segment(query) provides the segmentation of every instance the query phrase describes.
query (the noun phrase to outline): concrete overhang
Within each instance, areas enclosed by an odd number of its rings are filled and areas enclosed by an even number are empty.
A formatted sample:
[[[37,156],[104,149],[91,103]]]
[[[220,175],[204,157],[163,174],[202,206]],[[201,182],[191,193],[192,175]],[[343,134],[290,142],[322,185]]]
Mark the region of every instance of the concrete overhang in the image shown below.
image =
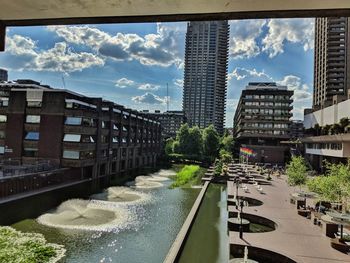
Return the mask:
[[[319,143],[338,142],[350,142],[350,134],[339,134],[337,135],[328,135],[320,136],[306,137],[300,140],[304,143]]]
[[[168,21],[195,20],[260,18],[279,17],[301,17],[324,16],[349,16],[350,4],[349,0],[296,0],[290,1],[274,0],[198,0],[99,0],[13,0],[2,0],[0,4],[0,21],[7,26],[33,25],[94,23]]]
[[[161,0],[53,0],[2,0],[0,3],[0,51],[4,50],[6,26],[24,26],[70,24],[122,23],[143,22],[205,20],[234,19],[263,18],[302,17],[329,16],[350,16],[350,0],[296,0],[290,1],[274,0]]]

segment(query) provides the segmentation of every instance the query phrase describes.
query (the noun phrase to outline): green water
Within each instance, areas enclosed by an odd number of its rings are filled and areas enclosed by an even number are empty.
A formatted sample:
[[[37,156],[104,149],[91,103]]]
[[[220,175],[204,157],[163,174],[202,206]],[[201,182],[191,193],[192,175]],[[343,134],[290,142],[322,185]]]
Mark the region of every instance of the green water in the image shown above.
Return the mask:
[[[187,241],[185,245],[179,261],[181,263],[212,263],[219,262],[217,263],[228,262],[229,258],[228,244],[227,223],[228,214],[227,213],[227,201],[226,186],[210,184],[205,195],[194,223],[192,227]]]
[[[170,247],[188,214],[199,192],[199,189],[181,189],[183,188],[169,189],[168,187],[172,181],[166,181],[163,187],[154,189],[142,190],[152,196],[151,201],[144,203],[133,205],[130,208],[135,217],[132,222],[128,222],[128,226],[121,230],[108,232],[97,231],[77,230],[60,229],[46,226],[40,224],[34,219],[29,219],[21,221],[13,225],[14,228],[26,232],[35,232],[42,233],[49,242],[60,244],[64,245],[67,250],[66,257],[61,261],[68,263],[88,263],[99,262],[138,263],[145,262],[154,263],[163,262],[164,259]]]

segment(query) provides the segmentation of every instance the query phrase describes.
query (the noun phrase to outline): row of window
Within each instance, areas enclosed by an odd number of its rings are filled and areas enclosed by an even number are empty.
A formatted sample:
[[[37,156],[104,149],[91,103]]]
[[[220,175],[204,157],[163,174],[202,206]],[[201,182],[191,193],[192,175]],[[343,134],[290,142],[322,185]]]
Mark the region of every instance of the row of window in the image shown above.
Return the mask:
[[[248,101],[244,103],[246,104],[244,105],[249,106],[261,106],[278,107],[289,107],[290,105],[289,103],[273,102],[260,102],[254,101],[252,102]]]
[[[307,146],[307,148],[312,149],[323,149],[338,150],[342,150],[342,144],[340,143],[319,143],[311,144],[313,143],[308,143]]]
[[[282,100],[284,99],[289,100],[290,98],[290,96],[286,95],[245,95],[244,99],[271,99]]]
[[[251,134],[260,134],[277,135],[286,135],[290,133],[287,131],[271,130],[245,130],[244,133]]]
[[[265,128],[289,128],[289,125],[288,124],[284,124],[276,123],[275,124],[271,123],[245,123],[244,127],[248,127]]]

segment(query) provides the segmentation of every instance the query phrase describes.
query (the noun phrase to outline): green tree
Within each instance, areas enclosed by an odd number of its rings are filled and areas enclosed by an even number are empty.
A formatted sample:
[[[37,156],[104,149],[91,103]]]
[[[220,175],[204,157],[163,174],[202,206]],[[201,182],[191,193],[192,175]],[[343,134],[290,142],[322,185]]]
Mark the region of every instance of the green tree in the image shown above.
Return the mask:
[[[288,177],[288,184],[292,186],[301,186],[306,183],[307,177],[307,167],[303,158],[304,157],[298,156],[293,156],[289,164],[287,166],[286,173]]]
[[[177,133],[177,137],[178,147],[177,152],[185,154],[188,153],[189,149],[189,145],[188,145],[190,137],[189,134],[189,128],[188,124],[183,124]]]
[[[211,125],[209,126],[203,130],[203,154],[212,158],[213,159],[217,156],[219,147],[220,146],[219,143],[220,138],[218,134],[213,125]]]
[[[172,138],[170,138],[166,140],[165,148],[164,151],[165,149],[165,154],[168,155],[173,153],[174,152],[173,149],[174,139]]]
[[[350,122],[349,118],[345,117],[345,118],[340,119],[340,125],[342,129],[342,132],[345,132],[346,131],[346,127],[350,124]]]
[[[203,146],[202,133],[198,126],[193,126],[195,127],[190,128],[189,133],[189,138],[188,147],[189,149],[187,153],[190,154],[197,155],[201,155]]]
[[[221,149],[219,155],[220,155],[220,159],[221,159],[223,163],[230,163],[233,159],[233,157],[231,153],[224,149]]]
[[[221,140],[221,143],[220,144],[222,149],[224,149],[229,152],[233,154],[235,141],[232,135],[226,135],[228,136],[223,136]]]

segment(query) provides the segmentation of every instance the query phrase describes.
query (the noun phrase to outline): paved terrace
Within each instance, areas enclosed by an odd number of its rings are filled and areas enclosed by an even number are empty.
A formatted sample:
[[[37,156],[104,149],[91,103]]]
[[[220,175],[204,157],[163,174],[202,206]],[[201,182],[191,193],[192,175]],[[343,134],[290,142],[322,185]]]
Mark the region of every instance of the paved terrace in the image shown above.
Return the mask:
[[[287,185],[285,175],[278,179],[273,175],[272,185],[262,185],[265,194],[260,194],[254,185],[246,184],[249,189],[249,193],[244,193],[240,187],[238,195],[259,199],[265,203],[261,206],[243,208],[243,213],[248,213],[258,215],[273,220],[277,225],[276,231],[261,233],[244,233],[241,241],[238,232],[229,232],[229,240],[230,244],[238,244],[258,247],[270,250],[285,255],[298,262],[305,263],[329,263],[350,262],[350,256],[337,251],[330,246],[330,239],[323,234],[321,228],[315,225],[308,219],[297,214],[296,205],[290,204],[290,193],[294,191]],[[235,184],[231,181],[227,181],[227,194],[233,196],[236,188]],[[229,206],[228,211],[237,211],[234,206]]]

